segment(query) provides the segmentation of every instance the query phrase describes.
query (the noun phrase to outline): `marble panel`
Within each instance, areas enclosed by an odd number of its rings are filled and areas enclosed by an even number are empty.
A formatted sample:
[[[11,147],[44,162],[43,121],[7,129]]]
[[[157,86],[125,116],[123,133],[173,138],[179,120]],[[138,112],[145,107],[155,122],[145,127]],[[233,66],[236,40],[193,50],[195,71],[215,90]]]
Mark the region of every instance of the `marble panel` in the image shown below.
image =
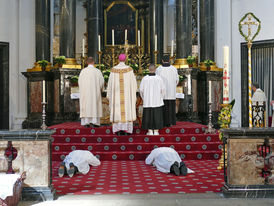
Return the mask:
[[[17,158],[13,162],[13,168],[15,172],[20,174],[25,171],[27,177],[24,183],[24,187],[37,187],[37,186],[41,187],[45,186],[46,187],[50,185],[50,170],[49,166],[50,164],[50,160],[49,153],[50,155],[49,141],[13,141],[13,147],[17,148],[18,153]]]
[[[55,113],[59,113],[60,112],[59,103],[59,97],[60,99],[59,92],[60,89],[59,84],[60,80],[59,79],[55,79],[54,82],[54,111]]]
[[[220,111],[222,102],[222,83],[223,85],[222,81],[212,81],[212,103],[213,101],[212,107],[212,111]]]
[[[5,141],[0,141],[0,173],[3,173],[1,172],[5,173],[7,171],[8,167],[8,163],[6,157],[4,156],[5,152],[6,147],[7,149],[7,143],[9,142]]]
[[[227,170],[228,179],[228,183],[232,185],[264,185],[265,178],[261,177],[262,169],[264,166],[264,158],[258,154],[258,147],[264,143],[264,139],[228,139],[228,166]]]
[[[192,85],[191,83],[192,87],[193,94],[192,92],[193,100],[193,112],[197,112],[198,111],[197,96],[197,81],[196,79],[192,79]]]
[[[42,111],[42,104],[41,106],[42,98],[42,82],[40,81],[37,81],[33,82],[29,82],[29,92],[31,105],[30,103],[30,113],[41,113]]]

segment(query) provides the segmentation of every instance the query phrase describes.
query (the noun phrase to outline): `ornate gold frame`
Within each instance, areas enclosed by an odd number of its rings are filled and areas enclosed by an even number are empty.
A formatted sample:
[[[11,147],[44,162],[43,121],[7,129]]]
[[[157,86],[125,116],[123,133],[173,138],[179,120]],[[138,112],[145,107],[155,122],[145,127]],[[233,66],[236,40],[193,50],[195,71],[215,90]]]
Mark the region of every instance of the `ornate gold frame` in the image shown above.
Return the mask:
[[[119,0],[117,1],[113,1],[104,11],[104,35],[105,33],[104,38],[104,45],[106,46],[110,46],[112,45],[107,45],[107,12],[116,4],[125,4],[129,6],[133,11],[134,13],[135,11],[135,22],[136,26],[135,31],[135,43],[137,44],[133,44],[137,46],[138,30],[138,11],[129,1],[123,0]],[[114,45],[117,46],[121,46],[119,45]]]

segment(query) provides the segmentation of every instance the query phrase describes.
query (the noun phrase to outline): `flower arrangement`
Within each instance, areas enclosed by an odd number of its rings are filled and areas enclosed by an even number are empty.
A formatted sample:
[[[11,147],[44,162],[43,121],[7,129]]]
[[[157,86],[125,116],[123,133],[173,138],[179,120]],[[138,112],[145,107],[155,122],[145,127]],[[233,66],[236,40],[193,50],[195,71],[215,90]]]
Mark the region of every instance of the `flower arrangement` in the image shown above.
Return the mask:
[[[228,104],[223,105],[223,106],[218,117],[218,123],[220,126],[220,128],[224,129],[229,128],[229,126],[231,122],[231,114],[233,107],[235,103],[235,99],[234,99]],[[219,137],[221,141],[223,137],[223,134],[220,132]]]
[[[204,61],[204,63],[208,70],[210,70],[210,66],[214,64],[214,62],[212,60],[208,59]]]
[[[106,69],[102,71],[102,72],[104,79],[105,83],[109,82],[108,81],[111,70],[110,69]]]
[[[78,86],[78,81],[79,77],[80,76],[77,75],[69,77],[69,80],[71,84],[71,86]]]
[[[187,77],[184,75],[179,75],[179,82],[183,82]]]
[[[61,65],[66,63],[65,56],[58,56],[60,57],[55,57],[53,61],[55,66],[56,63],[58,66],[62,66]]]
[[[187,62],[190,68],[191,67],[194,65],[192,64],[196,62],[196,56],[188,56],[187,58]]]
[[[45,70],[49,62],[46,60],[41,60],[37,62],[41,67],[43,72],[44,70],[45,72]]]

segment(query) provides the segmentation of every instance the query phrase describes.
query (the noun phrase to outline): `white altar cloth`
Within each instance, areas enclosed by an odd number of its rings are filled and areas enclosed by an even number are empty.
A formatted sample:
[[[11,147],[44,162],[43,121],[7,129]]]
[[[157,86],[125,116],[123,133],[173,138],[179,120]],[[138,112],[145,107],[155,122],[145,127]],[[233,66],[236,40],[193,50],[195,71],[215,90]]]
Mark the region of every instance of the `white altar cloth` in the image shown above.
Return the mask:
[[[15,182],[20,178],[20,175],[16,174],[1,174],[0,172],[0,197],[3,201],[4,200],[9,196],[13,196],[13,190]]]

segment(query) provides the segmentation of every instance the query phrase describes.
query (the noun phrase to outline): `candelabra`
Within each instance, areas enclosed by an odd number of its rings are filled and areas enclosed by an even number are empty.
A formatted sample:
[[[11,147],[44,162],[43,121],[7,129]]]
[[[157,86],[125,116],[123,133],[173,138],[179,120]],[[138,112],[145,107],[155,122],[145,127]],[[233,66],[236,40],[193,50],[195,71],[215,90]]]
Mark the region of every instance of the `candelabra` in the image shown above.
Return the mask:
[[[45,102],[40,103],[42,104],[42,125],[41,126],[42,130],[46,130],[47,128],[47,126],[45,122],[46,122],[46,104],[48,103]]]
[[[142,74],[142,59],[144,55],[143,55],[141,51],[142,51],[142,46],[138,46],[138,55],[137,55],[139,67],[139,74]]]
[[[175,60],[176,54],[172,55],[174,56],[170,56],[170,63],[173,64],[174,64]]]
[[[212,133],[210,134],[216,133],[216,131],[213,127],[212,122],[212,103],[210,102],[208,103],[209,107],[209,121],[207,126],[209,127],[205,130],[205,133]]]
[[[155,65],[157,65],[157,61],[158,51],[154,51]]]
[[[81,56],[81,68],[83,69],[85,66],[85,57],[83,56]]]
[[[98,56],[99,68],[101,71],[101,62],[102,52],[100,51],[97,52]]]

